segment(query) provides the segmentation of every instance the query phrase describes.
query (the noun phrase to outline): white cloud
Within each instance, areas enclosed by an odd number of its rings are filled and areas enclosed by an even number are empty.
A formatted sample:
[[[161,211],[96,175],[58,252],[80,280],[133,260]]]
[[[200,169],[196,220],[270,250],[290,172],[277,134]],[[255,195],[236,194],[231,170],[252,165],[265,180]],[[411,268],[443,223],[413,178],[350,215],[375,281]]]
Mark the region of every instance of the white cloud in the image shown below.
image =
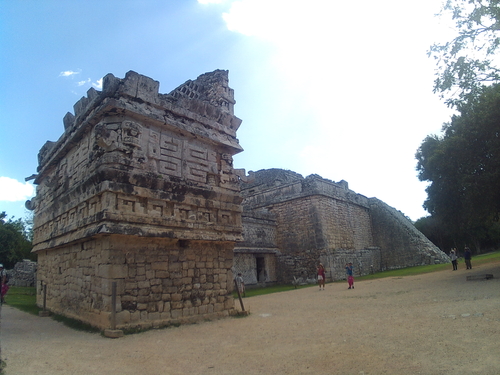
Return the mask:
[[[23,183],[11,178],[0,176],[0,201],[4,201],[13,202],[26,200],[34,196],[35,192],[35,187],[31,183],[27,182]]]
[[[80,74],[82,72],[80,71],[76,72],[76,71],[67,70],[69,71],[64,71],[59,74],[59,77],[69,77]]]
[[[76,84],[79,86],[82,86],[86,84],[91,82],[91,79],[89,78],[86,80],[80,81]]]
[[[273,118],[273,129],[280,129],[280,143],[294,145],[280,155],[268,155],[267,158],[282,158],[290,164],[285,167],[303,174],[316,173],[333,180],[347,179],[358,193],[383,198],[381,192],[392,192],[385,203],[393,205],[415,219],[421,215],[425,187],[416,177],[414,153],[427,134],[438,132],[451,113],[432,91],[434,76],[434,62],[425,55],[430,46],[442,33],[445,28],[434,16],[441,4],[433,0],[422,0],[416,4],[396,0],[361,0],[354,2],[336,2],[329,0],[311,0],[306,4],[301,0],[241,0],[232,2],[228,12],[222,15],[229,30],[262,40],[274,47],[268,59],[273,63],[272,73],[267,75],[269,87],[276,89],[275,111],[280,116]],[[403,208],[400,202],[408,202]]]
[[[103,78],[101,78],[95,82],[92,83],[92,86],[98,90],[102,90],[102,88]]]

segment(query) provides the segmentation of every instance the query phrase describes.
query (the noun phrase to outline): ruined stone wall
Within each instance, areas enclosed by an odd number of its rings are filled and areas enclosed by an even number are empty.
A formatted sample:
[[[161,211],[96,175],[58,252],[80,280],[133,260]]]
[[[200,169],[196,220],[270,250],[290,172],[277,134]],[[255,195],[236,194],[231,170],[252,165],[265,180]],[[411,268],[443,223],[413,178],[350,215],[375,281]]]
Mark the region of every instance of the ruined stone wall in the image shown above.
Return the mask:
[[[163,251],[174,252],[187,247],[196,253],[194,262],[203,262],[203,249],[212,249],[211,258],[233,260],[227,249],[242,239],[241,204],[239,181],[242,172],[232,169],[232,154],[242,151],[235,134],[241,122],[233,113],[233,92],[227,85],[227,71],[217,71],[200,76],[196,81],[188,81],[169,94],[158,94],[159,82],[130,71],[123,80],[108,74],[103,81],[103,91],[89,90],[87,97],[74,104],[75,115],[68,113],[64,119],[65,132],[57,142],[47,142],[40,150],[36,197],[27,205],[35,210],[34,225],[34,250],[38,253],[40,281],[47,284],[54,311],[85,319],[91,324],[104,328],[109,324],[110,305],[94,301],[106,301],[109,283],[116,280],[123,281],[131,266],[108,261],[109,250],[120,244],[120,254],[113,255],[122,259],[128,254],[135,254],[140,246],[135,242],[140,239],[152,258],[161,254],[156,245],[148,249],[151,239],[164,240]],[[81,257],[87,243],[100,243],[104,235],[110,245],[98,244],[88,263]],[[205,313],[183,306],[183,317]],[[168,267],[184,267],[186,263],[182,263],[169,256]],[[194,287],[192,279],[182,277],[184,291]],[[221,278],[231,278],[230,265],[219,273]],[[154,304],[170,302],[168,293],[162,292],[162,299]],[[57,266],[61,257],[72,266]],[[149,294],[156,294],[157,285],[149,285]],[[121,287],[118,298],[130,298]],[[228,313],[232,308],[229,302],[222,302]],[[87,275],[82,271],[94,267],[94,272]],[[88,290],[96,291],[94,297],[88,297]],[[232,285],[221,290],[230,294]],[[59,269],[65,272],[65,280],[59,275]],[[157,321],[157,315],[153,315],[147,319]],[[78,293],[71,288],[83,288]]]
[[[206,319],[227,316],[233,307],[233,299],[231,295],[233,275],[231,271],[234,244],[197,241],[189,241],[181,246],[177,240],[154,238],[147,239],[133,236],[98,236],[83,242],[51,250],[48,256],[41,256],[39,262],[39,277],[47,286],[47,307],[50,311],[88,322],[98,327],[106,327],[109,323],[109,316],[107,312],[111,310],[111,282],[117,282],[116,323],[118,328],[149,328],[196,321]]]
[[[370,198],[370,211],[374,234],[374,240],[378,247],[382,248],[381,257],[381,270],[395,269],[399,268],[422,265],[440,263],[446,263],[450,262],[449,257],[431,242],[400,212],[376,198]]]
[[[9,285],[11,286],[30,287],[34,287],[36,284],[36,277],[37,263],[24,258],[23,262],[17,262],[12,270],[7,271],[9,274]]]
[[[256,172],[256,181],[243,189],[244,203],[245,209],[265,207],[276,216],[277,229],[276,235],[278,270],[278,282],[290,282],[295,277],[314,278],[318,262],[324,257],[331,260],[326,255],[341,249],[358,250],[373,246],[371,223],[367,198],[350,191],[346,182],[334,183],[314,174],[305,178],[293,172],[278,170],[269,170]],[[327,271],[333,267],[329,263]]]

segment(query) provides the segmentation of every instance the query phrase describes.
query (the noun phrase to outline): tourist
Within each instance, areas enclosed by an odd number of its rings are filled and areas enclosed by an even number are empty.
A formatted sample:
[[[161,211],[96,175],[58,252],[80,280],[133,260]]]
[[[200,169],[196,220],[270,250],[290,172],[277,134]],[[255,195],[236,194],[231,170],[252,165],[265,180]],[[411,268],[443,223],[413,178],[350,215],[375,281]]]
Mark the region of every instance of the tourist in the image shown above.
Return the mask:
[[[241,296],[246,296],[245,291],[245,287],[243,278],[241,273],[238,273],[238,274],[235,280],[236,280],[237,287],[239,292]]]
[[[7,274],[6,270],[4,270],[3,264],[0,264],[0,281],[1,285],[0,287],[1,293],[0,291],[1,297],[0,303],[2,304],[5,302],[4,298],[9,288],[8,283]]]
[[[464,256],[465,263],[466,265],[466,269],[472,269],[471,262],[471,252],[469,248],[467,247],[465,247]]]
[[[325,286],[325,278],[326,278],[324,266],[323,267],[322,263],[319,263],[319,265],[317,268],[317,275],[319,287],[319,291],[324,290]]]
[[[353,271],[353,267],[352,262],[350,262],[346,264],[346,270],[348,285],[349,285],[348,289],[354,289],[354,282]]]
[[[457,254],[455,249],[451,249],[450,256],[451,262],[452,260],[453,270],[457,270]]]

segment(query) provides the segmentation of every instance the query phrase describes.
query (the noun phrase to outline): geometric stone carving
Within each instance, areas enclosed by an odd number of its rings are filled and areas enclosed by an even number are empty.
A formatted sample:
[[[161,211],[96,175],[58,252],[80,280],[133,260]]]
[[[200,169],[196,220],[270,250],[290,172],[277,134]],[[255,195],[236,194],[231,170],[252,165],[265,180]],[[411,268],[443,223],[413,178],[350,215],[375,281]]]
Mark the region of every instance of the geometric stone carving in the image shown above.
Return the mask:
[[[185,83],[170,94],[158,94],[159,82],[133,72],[128,72],[123,80],[108,74],[103,80],[103,92],[92,90],[74,106],[75,115],[67,114],[64,119],[65,132],[57,142],[48,143],[40,150],[36,196],[28,206],[34,208],[34,251],[38,253],[38,281],[47,285],[47,309],[79,319],[101,328],[110,327],[111,311],[111,283],[117,282],[117,307],[118,327],[160,325],[223,316],[233,312],[231,271],[234,243],[242,239],[240,179],[247,177],[241,171],[235,172],[232,166],[232,156],[242,151],[235,134],[241,122],[233,113],[234,93],[228,86],[228,72],[217,70]]]

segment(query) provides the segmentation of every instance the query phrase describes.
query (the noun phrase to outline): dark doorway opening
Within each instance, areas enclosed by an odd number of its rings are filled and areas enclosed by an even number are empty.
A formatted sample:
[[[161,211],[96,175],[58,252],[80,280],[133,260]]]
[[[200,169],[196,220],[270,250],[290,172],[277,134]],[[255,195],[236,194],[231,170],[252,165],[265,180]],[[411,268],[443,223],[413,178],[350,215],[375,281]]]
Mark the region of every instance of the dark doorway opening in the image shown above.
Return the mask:
[[[263,257],[256,257],[256,264],[257,278],[258,282],[264,282],[266,281],[265,268],[265,258]]]

